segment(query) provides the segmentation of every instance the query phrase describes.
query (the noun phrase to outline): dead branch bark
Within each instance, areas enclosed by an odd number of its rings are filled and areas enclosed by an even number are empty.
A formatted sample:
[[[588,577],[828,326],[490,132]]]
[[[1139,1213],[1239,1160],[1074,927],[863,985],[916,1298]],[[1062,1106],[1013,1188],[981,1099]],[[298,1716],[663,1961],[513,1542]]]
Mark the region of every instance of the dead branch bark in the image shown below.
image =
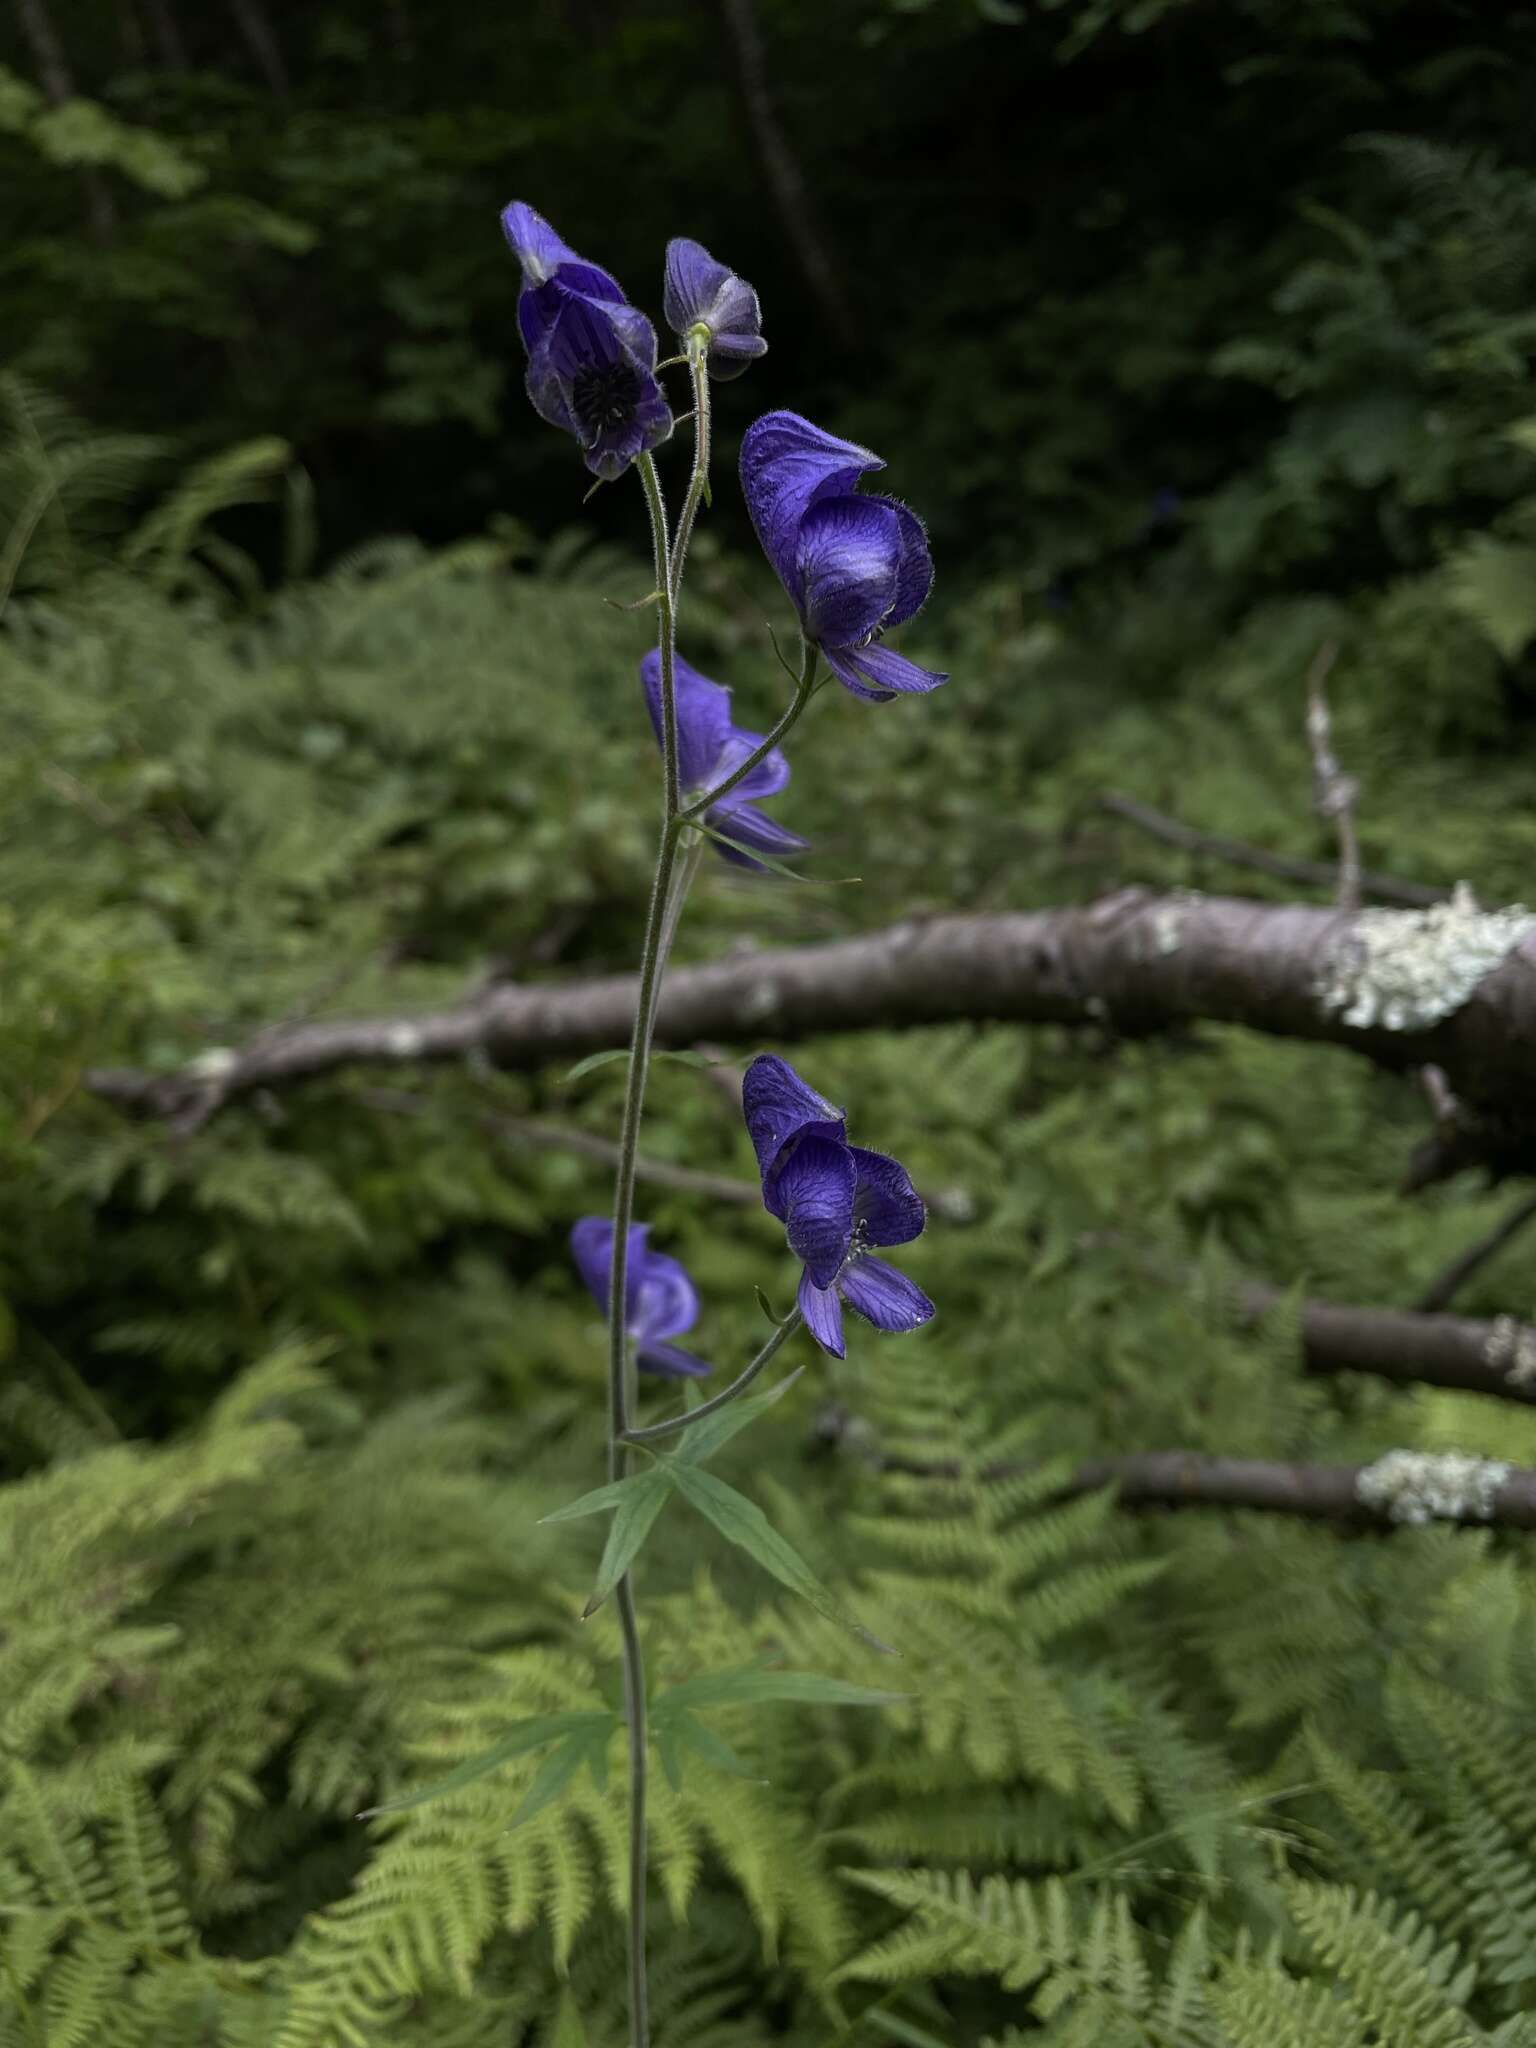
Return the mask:
[[[1200,1507],[1269,1511],[1363,1528],[1387,1528],[1436,1520],[1522,1529],[1536,1528],[1536,1470],[1447,1454],[1392,1453],[1367,1465],[1327,1465],[1232,1458],[1186,1450],[1167,1450],[1107,1456],[1085,1462],[1066,1478],[1057,1497],[1071,1497],[1113,1486],[1122,1506],[1169,1509]],[[967,1477],[993,1482],[1024,1476],[1039,1466],[1015,1460],[966,1468],[953,1461],[916,1459],[886,1454],[870,1444],[867,1428],[845,1408],[833,1405],[822,1411],[814,1428],[818,1443],[844,1449],[878,1471],[937,1481]]]
[[[1082,908],[938,917],[822,944],[745,954],[673,971],[660,998],[657,1044],[684,1047],[706,1038],[753,1046],[866,1028],[890,1029],[965,1020],[1093,1026],[1131,1037],[1209,1021],[1347,1049],[1397,1071],[1438,1064],[1480,1127],[1477,1159],[1505,1171],[1536,1162],[1536,924],[1501,923],[1454,906],[1418,913],[1373,911],[1357,917],[1331,909],[1128,889]],[[401,1065],[481,1054],[514,1069],[620,1046],[626,1037],[633,984],[625,975],[562,985],[490,986],[459,1005],[410,1015],[312,1022],[207,1052],[172,1074],[97,1069],[85,1084],[100,1096],[191,1130],[232,1099],[360,1064]],[[1385,919],[1396,919],[1388,936],[1411,968],[1409,988],[1376,979]]]

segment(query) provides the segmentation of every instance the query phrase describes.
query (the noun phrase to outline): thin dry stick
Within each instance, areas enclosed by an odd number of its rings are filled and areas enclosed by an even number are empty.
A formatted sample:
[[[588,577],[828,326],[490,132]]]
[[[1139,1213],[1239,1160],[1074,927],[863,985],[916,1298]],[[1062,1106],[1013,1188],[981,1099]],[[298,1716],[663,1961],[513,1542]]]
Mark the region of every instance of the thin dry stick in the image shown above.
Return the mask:
[[[1496,1227],[1471,1245],[1447,1266],[1424,1291],[1414,1305],[1419,1313],[1430,1314],[1443,1310],[1481,1267],[1515,1238],[1536,1213],[1536,1196],[1529,1196],[1517,1204]]]
[[[1340,909],[1353,912],[1361,907],[1362,873],[1354,810],[1359,793],[1359,780],[1345,773],[1332,750],[1330,714],[1326,692],[1326,682],[1338,655],[1337,643],[1328,641],[1319,649],[1308,674],[1306,728],[1313,766],[1315,807],[1319,816],[1334,823],[1339,853],[1336,900]]]
[[[1103,792],[1098,800],[1099,808],[1136,826],[1150,837],[1183,851],[1265,874],[1284,881],[1333,889],[1337,883],[1336,865],[1275,852],[1250,843],[1195,829],[1181,820],[1120,792]],[[1360,877],[1364,895],[1383,903],[1410,908],[1424,908],[1449,899],[1450,890],[1364,869]]]
[[[474,1122],[489,1135],[509,1145],[568,1151],[612,1169],[618,1164],[619,1146],[614,1142],[580,1128],[544,1119],[522,1117],[488,1110],[475,1112]],[[634,1173],[639,1181],[712,1200],[747,1207],[758,1207],[760,1198],[756,1185],[744,1179],[708,1173],[637,1155]],[[358,1089],[357,1099],[383,1112],[414,1116],[430,1114],[437,1106],[430,1097],[384,1088]]]

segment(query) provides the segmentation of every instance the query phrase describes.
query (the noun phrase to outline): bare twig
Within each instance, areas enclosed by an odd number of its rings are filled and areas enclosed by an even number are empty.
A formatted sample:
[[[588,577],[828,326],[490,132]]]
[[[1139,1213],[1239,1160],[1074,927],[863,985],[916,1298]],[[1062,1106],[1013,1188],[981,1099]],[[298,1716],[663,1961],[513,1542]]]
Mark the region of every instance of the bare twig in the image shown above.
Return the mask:
[[[1306,886],[1336,888],[1338,871],[1334,865],[1280,853],[1222,835],[1199,831],[1174,817],[1119,792],[1105,792],[1099,799],[1100,808],[1134,825],[1152,837],[1181,850]],[[1365,870],[1360,877],[1363,894],[1382,903],[1418,909],[1449,899],[1451,891],[1399,878],[1377,871]]]
[[[1393,1475],[1387,1459],[1372,1465],[1324,1465],[1230,1458],[1186,1450],[1165,1450],[1104,1457],[1085,1462],[1062,1483],[1059,1497],[1070,1497],[1112,1486],[1125,1506],[1172,1509],[1199,1507],[1261,1510],[1361,1527],[1389,1527],[1396,1523],[1440,1519],[1513,1528],[1536,1528],[1536,1470],[1429,1456]],[[846,1444],[877,1470],[938,1481],[969,1476],[991,1483],[1025,1475],[1039,1467],[1024,1461],[1002,1461],[966,1469],[953,1461],[888,1456],[870,1444],[868,1429],[843,1408],[830,1407],[817,1419],[816,1439],[835,1448]],[[1437,1509],[1425,1503],[1437,1495],[1443,1504]]]
[[[518,1117],[493,1111],[478,1111],[473,1120],[488,1134],[511,1145],[567,1151],[590,1159],[611,1170],[617,1162],[618,1148],[613,1142],[579,1128],[542,1119]],[[760,1200],[758,1187],[745,1179],[708,1173],[641,1156],[636,1163],[636,1179],[665,1188],[739,1206],[758,1207]],[[357,1098],[371,1107],[393,1114],[427,1115],[439,1106],[426,1097],[384,1088],[359,1089]]]
[[[1513,1240],[1536,1214],[1536,1196],[1530,1196],[1518,1203],[1497,1226],[1462,1252],[1428,1286],[1415,1304],[1417,1312],[1427,1315],[1443,1310],[1483,1265]]]
[[[1334,823],[1339,851],[1336,900],[1341,910],[1354,911],[1360,907],[1362,875],[1354,809],[1359,793],[1358,779],[1345,773],[1332,750],[1331,721],[1326,690],[1327,679],[1338,656],[1337,642],[1328,641],[1320,647],[1308,674],[1306,730],[1313,763],[1314,803],[1319,816]]]

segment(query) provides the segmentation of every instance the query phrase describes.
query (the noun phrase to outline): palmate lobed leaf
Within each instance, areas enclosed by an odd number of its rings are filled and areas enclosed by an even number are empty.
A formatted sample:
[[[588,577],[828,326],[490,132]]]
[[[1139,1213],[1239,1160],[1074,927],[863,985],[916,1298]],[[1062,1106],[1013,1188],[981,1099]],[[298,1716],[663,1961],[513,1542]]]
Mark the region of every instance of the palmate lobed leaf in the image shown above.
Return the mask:
[[[589,1618],[606,1601],[637,1555],[672,1490],[672,1483],[665,1469],[656,1468],[635,1476],[633,1481],[624,1483],[623,1498],[618,1502],[600,1564],[596,1583],[583,1611],[583,1619]]]
[[[444,1777],[416,1791],[358,1812],[357,1819],[369,1819],[414,1808],[457,1791],[498,1769],[502,1764],[556,1742],[594,1744],[600,1735],[604,1744],[620,1718],[611,1712],[594,1710],[551,1714],[519,1723],[487,1750],[459,1765]],[[534,1787],[543,1782],[543,1770]]]
[[[803,1365],[763,1393],[739,1398],[698,1423],[687,1427],[680,1448],[665,1459],[664,1464],[700,1465],[780,1400],[798,1380],[805,1369]]]
[[[677,1489],[727,1540],[750,1555],[779,1582],[809,1601],[818,1611],[851,1630],[880,1654],[896,1657],[899,1653],[838,1607],[830,1593],[791,1544],[775,1529],[759,1507],[715,1476],[695,1466],[674,1462],[670,1469]]]

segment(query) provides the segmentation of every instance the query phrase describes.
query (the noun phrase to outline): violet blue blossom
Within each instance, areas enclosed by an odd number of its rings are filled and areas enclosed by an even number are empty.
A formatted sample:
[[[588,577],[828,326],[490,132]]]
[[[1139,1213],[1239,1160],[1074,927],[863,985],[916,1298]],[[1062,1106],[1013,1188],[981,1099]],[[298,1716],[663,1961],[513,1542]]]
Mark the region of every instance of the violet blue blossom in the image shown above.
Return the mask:
[[[575,436],[588,469],[604,481],[614,480],[640,455],[664,441],[672,432],[672,416],[656,377],[657,339],[652,323],[629,302],[613,277],[574,253],[533,208],[514,201],[501,214],[504,233],[521,266],[524,279],[516,316],[529,359],[526,384],[529,397],[540,417]]]
[[[648,1249],[649,1225],[634,1225],[629,1229],[625,1297],[625,1328],[637,1348],[637,1363],[641,1370],[672,1377],[700,1377],[712,1370],[704,1361],[667,1341],[691,1328],[698,1316],[699,1302],[694,1284],[679,1260]],[[580,1275],[600,1308],[607,1313],[612,1265],[613,1227],[610,1219],[588,1215],[574,1224],[569,1242]]]
[[[935,1306],[905,1275],[870,1251],[911,1241],[923,1231],[926,1211],[905,1170],[893,1159],[847,1142],[845,1114],[818,1095],[777,1055],[758,1055],[745,1070],[742,1095],[746,1126],[758,1158],[765,1208],[785,1225],[788,1244],[804,1264],[797,1300],[813,1338],[830,1355],[844,1357],[842,1306],[846,1303],[882,1332],[906,1332],[929,1321]]]
[[[722,780],[760,744],[761,736],[731,723],[731,690],[702,675],[680,656],[673,657],[680,783],[684,804],[697,799]],[[808,842],[756,809],[756,800],[778,794],[788,783],[791,770],[782,751],[776,747],[704,817],[718,833],[743,848],[777,858],[806,848]],[[660,654],[653,648],[641,659],[640,672],[650,718],[659,745],[662,737]],[[761,870],[761,863],[735,847],[719,846],[719,851],[734,864]]]
[[[749,426],[741,448],[740,468],[744,497],[761,545],[794,604],[806,639],[818,646],[838,680],[858,696],[885,702],[897,693],[930,691],[948,679],[881,644],[885,631],[910,619],[927,599],[934,577],[924,525],[905,505],[890,497],[856,494],[860,477],[886,466],[873,452],[828,434],[794,413],[776,410]]]
[[[692,329],[703,328],[708,336],[706,359],[711,376],[723,382],[741,375],[751,361],[765,354],[768,345],[761,335],[761,313],[757,294],[751,286],[713,258],[697,241],[675,237],[667,245],[663,305],[667,325],[686,343]]]

